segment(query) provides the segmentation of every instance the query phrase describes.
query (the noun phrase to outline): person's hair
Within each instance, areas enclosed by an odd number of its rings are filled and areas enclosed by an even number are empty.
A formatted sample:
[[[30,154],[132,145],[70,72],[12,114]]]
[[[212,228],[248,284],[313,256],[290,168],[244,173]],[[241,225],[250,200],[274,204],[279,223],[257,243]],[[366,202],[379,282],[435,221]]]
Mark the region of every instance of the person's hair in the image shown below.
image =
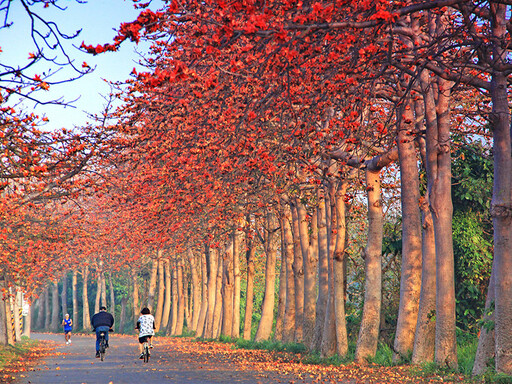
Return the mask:
[[[102,310],[106,310],[106,307],[104,306],[102,306],[98,309]]]
[[[145,315],[150,314],[150,309],[146,307],[141,310],[141,314]]]
[[[65,317],[70,315],[67,313],[66,312]]]

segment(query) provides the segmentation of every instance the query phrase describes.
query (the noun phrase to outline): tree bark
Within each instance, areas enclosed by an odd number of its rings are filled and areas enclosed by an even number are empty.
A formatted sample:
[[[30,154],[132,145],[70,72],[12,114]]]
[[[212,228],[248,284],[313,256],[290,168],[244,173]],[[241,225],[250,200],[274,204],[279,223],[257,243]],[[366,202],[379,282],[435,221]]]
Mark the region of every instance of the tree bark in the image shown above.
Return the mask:
[[[295,293],[295,328],[294,341],[300,344],[303,340],[304,308],[304,277],[303,256],[301,246],[299,224],[296,201],[294,200],[291,206],[292,219],[293,225],[293,242],[294,246],[293,249],[294,254],[292,268],[293,269]]]
[[[115,310],[116,306],[115,301],[115,297],[114,286],[112,276],[112,272],[109,271],[108,274],[109,279],[110,297],[110,311],[112,315],[114,318],[115,320]]]
[[[292,219],[290,204],[284,204],[284,214],[282,224],[284,227],[284,258],[286,259],[285,268],[286,291],[285,314],[283,324],[283,342],[290,343],[294,341],[295,331],[295,289],[293,269],[294,251],[293,236],[291,223]]]
[[[156,333],[160,330],[161,327],[164,307],[165,291],[165,283],[164,268],[164,264],[162,258],[159,258],[158,261],[158,293],[157,304],[155,314],[155,321]],[[161,251],[159,251],[159,255],[161,256]]]
[[[261,318],[258,327],[255,338],[255,341],[269,340],[272,330],[274,305],[275,299],[275,278],[276,256],[277,251],[274,239],[274,235],[277,228],[277,223],[273,213],[268,212],[267,215],[267,230],[265,236],[266,267],[265,268],[265,288],[262,306]]]
[[[175,335],[181,336],[183,332],[185,307],[186,305],[185,298],[185,292],[183,270],[183,261],[181,257],[177,260],[177,273],[178,305],[177,322],[176,326]]]
[[[321,346],[322,337],[327,307],[328,297],[328,245],[327,222],[326,208],[324,191],[319,189],[317,193],[318,195],[318,208],[317,206],[318,215],[317,219],[318,223],[318,292],[316,306],[315,324],[313,338],[311,345],[311,349],[315,351],[319,351]]]
[[[137,272],[134,268],[132,271],[133,294],[133,311],[132,316],[133,324],[136,324],[137,319],[138,319],[141,308],[139,308],[139,289],[138,274]]]
[[[284,222],[282,217],[279,218],[280,223],[281,253],[280,252],[281,260],[279,271],[279,276],[278,297],[276,319],[275,321],[274,340],[279,341],[283,341],[283,335],[284,321],[286,306],[286,264],[287,260],[286,255],[286,247],[284,229]]]
[[[253,239],[246,235],[246,251],[247,273],[246,301],[244,324],[243,339],[250,341],[251,337],[254,294],[254,277],[255,273],[254,258],[256,249],[253,243]]]
[[[6,327],[7,343],[11,345],[14,345],[16,340],[15,339],[15,335],[14,330],[12,324],[13,324],[12,309],[10,302],[10,297],[6,297],[4,300],[5,311],[6,315]]]
[[[2,297],[0,297],[0,345],[4,346],[8,344],[9,340],[8,341],[7,330],[7,321],[6,306],[5,302],[6,298],[2,293]],[[4,281],[0,279],[0,288],[4,288]],[[41,300],[41,296],[40,296],[40,302]],[[42,307],[42,302],[41,305]]]
[[[52,314],[51,319],[50,328],[53,332],[57,332],[59,330],[60,326],[60,304],[58,286],[58,281],[54,281],[53,283],[52,281]]]
[[[150,309],[151,313],[154,313],[154,302],[156,290],[157,281],[158,265],[158,259],[154,260],[152,260],[152,266],[150,276],[150,280],[148,293],[147,306]],[[160,249],[159,252],[161,252]]]
[[[82,299],[83,315],[83,319],[82,323],[84,331],[88,331],[91,329],[89,305],[88,290],[88,283],[89,271],[88,266],[85,266],[82,273],[83,281]]]
[[[169,321],[170,314],[172,302],[172,296],[171,275],[170,260],[167,258],[163,260],[164,265],[165,281],[165,294],[164,307],[162,315],[162,320],[160,326],[161,329],[167,329]]]
[[[100,273],[101,279],[101,305],[105,306],[109,311],[113,311],[113,309],[109,307],[107,299],[106,285],[106,281],[105,274],[103,270],[101,270],[101,275]]]
[[[215,295],[215,306],[214,310],[213,319],[212,338],[217,338],[220,334],[221,330],[222,312],[222,291],[223,265],[223,255],[221,250],[217,250],[218,264],[217,272],[216,276]]]
[[[176,331],[178,318],[178,288],[177,275],[178,277],[177,270],[177,260],[173,260],[173,265],[171,278],[172,294],[171,316],[171,320],[168,325],[167,334],[172,335],[176,335]]]
[[[38,308],[37,315],[37,319],[35,323],[35,328],[39,330],[43,329],[44,328],[45,318],[45,312],[44,303],[45,299],[44,297],[46,294],[46,289],[43,289],[37,301],[37,310]]]
[[[240,252],[241,232],[236,228],[233,235],[233,272],[234,276],[233,309],[233,321],[232,338],[240,338],[240,310],[241,288],[240,260]]]
[[[67,313],[68,313],[67,300],[67,272],[65,272],[62,278],[62,284],[61,301],[62,313],[63,315]]]
[[[381,309],[381,291],[382,283],[381,279],[382,273],[381,260],[383,232],[383,215],[381,198],[380,193],[380,181],[379,172],[366,169],[366,177],[368,208],[368,234],[367,245],[364,251],[363,257],[365,261],[365,286],[363,313],[356,349],[355,357],[355,361],[359,363],[365,363],[367,358],[375,356],[377,348],[379,332]]]
[[[208,277],[206,257],[206,251],[200,253],[201,280],[201,289],[202,295],[201,307],[197,324],[196,336],[202,336],[205,328],[206,317],[208,306]]]
[[[11,308],[13,309],[14,327],[15,339],[17,342],[21,340],[22,324],[20,316],[21,302],[21,298],[22,292],[16,287],[14,287],[14,292],[11,297]]]
[[[78,271],[75,269],[72,274],[72,295],[73,315],[73,319],[72,317],[73,325],[73,329],[75,330],[79,329],[78,308]]]
[[[96,272],[98,273],[97,278],[97,287],[95,299],[94,313],[98,313],[99,312],[101,296],[102,285],[101,280],[101,276],[100,272]]]
[[[419,178],[414,141],[414,116],[410,101],[402,104],[397,111],[398,133],[397,137],[400,171],[402,220],[402,259],[400,279],[400,298],[396,332],[394,343],[394,354],[393,359],[396,361],[407,358],[408,354],[413,350],[416,327],[418,316],[421,282],[422,255],[421,250],[421,222],[419,206],[420,195],[419,190]]]
[[[197,331],[198,324],[201,306],[201,291],[202,285],[200,282],[198,271],[198,265],[197,258],[191,248],[188,249],[190,267],[191,271],[192,289],[192,304],[193,302],[192,311],[192,318],[190,328],[193,332]]]
[[[126,316],[126,309],[128,298],[124,296],[121,299],[121,305],[120,318],[118,323],[119,325],[118,332],[121,334],[123,334],[125,330]]]
[[[215,305],[216,293],[217,289],[216,288],[217,274],[218,266],[217,259],[216,250],[210,249],[206,245],[206,255],[208,274],[207,290],[208,294],[208,298],[207,302],[208,304],[206,317],[206,321],[204,329],[204,333],[203,337],[207,339],[213,338],[213,322]]]
[[[233,323],[233,293],[234,283],[233,260],[233,236],[230,235],[224,250],[222,253],[223,255],[223,264],[222,287],[222,307],[223,309],[221,335],[222,334],[228,337],[232,337]]]
[[[50,298],[50,288],[48,283],[45,288],[46,293],[44,297],[44,305],[45,317],[44,328],[46,331],[50,330],[51,313]]]

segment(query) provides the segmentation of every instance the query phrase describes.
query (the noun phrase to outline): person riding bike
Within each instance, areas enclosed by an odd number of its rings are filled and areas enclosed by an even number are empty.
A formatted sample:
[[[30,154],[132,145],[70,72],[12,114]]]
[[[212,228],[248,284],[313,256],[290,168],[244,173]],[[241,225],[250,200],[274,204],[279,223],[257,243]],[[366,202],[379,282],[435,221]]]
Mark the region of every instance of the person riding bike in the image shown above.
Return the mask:
[[[114,319],[112,315],[106,311],[106,307],[101,306],[99,312],[92,317],[91,322],[93,329],[96,333],[96,358],[100,358],[99,348],[100,350],[100,333],[105,332],[106,347],[108,347],[108,336],[111,329],[114,323]]]
[[[150,313],[150,309],[146,307],[141,310],[141,314],[137,322],[135,329],[139,329],[139,350],[140,354],[139,358],[143,360],[143,344],[148,341],[149,347],[152,348],[151,339],[154,334],[155,326],[155,321],[154,317]]]

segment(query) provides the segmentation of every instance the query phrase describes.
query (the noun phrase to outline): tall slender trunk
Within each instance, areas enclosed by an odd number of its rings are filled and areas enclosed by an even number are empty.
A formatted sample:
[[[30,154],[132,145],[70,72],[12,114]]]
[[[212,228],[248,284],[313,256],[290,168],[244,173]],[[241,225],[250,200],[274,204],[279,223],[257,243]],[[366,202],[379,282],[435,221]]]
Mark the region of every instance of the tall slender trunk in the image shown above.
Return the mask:
[[[283,333],[284,321],[286,306],[286,264],[287,260],[286,255],[286,247],[284,231],[284,222],[282,217],[279,218],[280,224],[281,252],[280,251],[281,261],[279,271],[279,278],[278,295],[277,310],[275,324],[274,336],[274,340],[279,341],[283,341]]]
[[[236,228],[233,235],[233,280],[234,284],[233,289],[233,317],[232,338],[240,338],[240,310],[241,288],[240,260],[240,245],[242,233]]]
[[[47,292],[46,288],[44,288],[41,293],[38,299],[37,304],[38,311],[37,312],[37,320],[35,326],[36,329],[40,330],[44,328],[45,322],[45,315],[46,315],[44,303],[45,303],[45,297],[47,293]]]
[[[317,193],[318,195],[318,208],[317,206],[318,215],[317,219],[318,223],[318,292],[316,306],[315,324],[313,338],[311,345],[311,349],[316,351],[320,350],[327,306],[328,296],[328,246],[327,223],[326,208],[324,191],[319,189]]]
[[[151,313],[154,313],[154,302],[156,290],[157,282],[157,278],[159,259],[161,255],[162,250],[158,250],[158,259],[153,259],[152,262],[152,266],[150,276],[149,288],[148,292],[147,307],[150,309]]]
[[[89,271],[88,266],[85,266],[82,273],[83,281],[82,300],[83,316],[82,322],[84,331],[88,331],[91,329],[90,316],[89,306],[88,289],[88,283]]]
[[[297,211],[297,206],[295,200],[291,204],[291,208],[293,227],[293,262],[292,266],[294,278],[295,296],[295,328],[294,341],[299,343],[303,341],[304,306],[304,275],[303,258],[300,239],[299,221]]]
[[[382,283],[381,279],[382,273],[381,260],[383,232],[383,215],[381,198],[380,193],[380,173],[366,169],[366,177],[368,208],[368,228],[367,245],[363,252],[363,257],[365,261],[365,286],[363,313],[357,343],[355,357],[356,362],[361,363],[365,363],[366,358],[375,356],[377,348],[379,332],[381,309],[381,291]]]
[[[119,325],[118,332],[123,335],[125,326],[126,320],[126,310],[128,298],[125,296],[124,295],[121,299],[121,305],[120,318],[118,322]]]
[[[11,298],[11,307],[13,310],[14,328],[15,338],[16,342],[21,340],[22,326],[22,321],[20,317],[21,303],[21,298],[22,292],[16,287],[14,287],[13,292]]]
[[[207,311],[208,307],[208,277],[206,257],[206,252],[201,252],[200,255],[201,279],[201,296],[202,298],[200,311],[198,319],[196,332],[196,336],[202,336],[205,328],[205,324]]]
[[[22,335],[23,336],[30,338],[31,336],[31,331],[32,311],[32,304],[29,304],[28,307],[28,311],[26,316],[24,317]]]
[[[94,313],[99,313],[101,295],[102,285],[101,280],[101,276],[100,272],[98,272],[97,279],[97,286],[95,300]]]
[[[410,100],[397,109],[398,133],[397,139],[400,169],[402,220],[402,259],[400,279],[400,298],[396,332],[394,343],[394,360],[405,359],[413,349],[419,306],[421,283],[422,254],[421,233],[421,222],[419,206],[420,195],[419,190],[419,178],[414,140],[414,117],[413,110]]]
[[[78,272],[75,268],[75,270],[73,270],[72,279],[72,295],[73,315],[73,319],[72,317],[73,325],[73,329],[77,330],[78,328],[79,330],[78,308]]]
[[[347,180],[343,179],[338,187],[335,197],[336,231],[336,239],[333,257],[333,277],[334,299],[334,310],[336,329],[335,327],[336,337],[336,352],[340,357],[345,357],[348,352],[348,339],[345,315],[345,254],[346,250],[345,248],[347,239],[346,230],[346,205],[345,201],[348,184]]]
[[[156,333],[160,330],[162,322],[163,311],[165,294],[165,283],[164,268],[164,264],[163,259],[159,258],[158,261],[158,293],[157,304],[155,314],[155,321]]]
[[[60,305],[58,285],[58,281],[53,281],[52,284],[52,314],[51,318],[50,329],[55,332],[59,330],[60,324]]]
[[[6,327],[7,343],[11,345],[14,345],[16,340],[15,339],[15,335],[14,330],[12,325],[13,323],[13,317],[10,297],[6,297],[4,300],[5,311],[6,315]]]
[[[101,305],[105,306],[109,311],[113,311],[113,309],[109,307],[107,299],[106,284],[106,280],[104,271],[102,270],[100,275],[101,277]]]
[[[222,305],[223,309],[221,335],[222,334],[228,337],[232,337],[233,323],[233,290],[234,286],[233,259],[233,236],[230,235],[223,253],[223,264],[222,287]]]
[[[68,313],[67,300],[67,272],[65,272],[62,278],[62,284],[61,301],[62,313],[63,315],[67,313]]]
[[[178,288],[177,275],[178,277],[177,270],[177,259],[173,260],[173,265],[171,278],[172,294],[171,319],[171,320],[168,326],[167,333],[171,335],[176,335],[176,330],[178,318]]]
[[[291,210],[289,204],[284,204],[284,214],[282,222],[284,229],[284,259],[286,259],[285,268],[286,290],[285,315],[283,325],[283,342],[289,343],[294,341],[295,329],[295,289],[293,269],[292,267],[294,256],[294,249],[292,229],[291,223],[292,219]]]
[[[316,292],[316,271],[318,259],[317,232],[317,210],[313,210],[313,215],[311,219],[311,235],[309,235],[309,228],[306,208],[300,200],[296,199],[299,228],[300,240],[304,264],[304,310],[303,339],[305,344],[310,345],[312,341],[315,321],[315,310],[316,302],[315,298]]]
[[[2,295],[0,298],[0,346],[4,346],[8,344],[9,340],[8,341],[7,330],[7,320],[6,307],[5,302],[6,298]],[[0,278],[0,289],[4,289],[4,280]],[[41,294],[39,301],[41,302],[41,298],[42,296]]]
[[[165,279],[165,296],[164,307],[162,315],[162,320],[160,326],[161,329],[166,329],[168,325],[171,308],[172,295],[171,276],[170,260],[167,258],[163,260],[164,265]]]
[[[188,250],[190,266],[191,273],[192,287],[192,318],[191,323],[189,326],[192,331],[196,332],[198,324],[200,311],[201,307],[201,287],[198,271],[198,262],[196,255],[192,251],[190,247]]]
[[[215,292],[215,306],[214,310],[213,319],[212,338],[217,338],[220,334],[221,329],[222,313],[222,306],[223,302],[222,297],[222,288],[223,268],[224,270],[223,261],[223,255],[221,250],[217,250],[218,264],[216,279]]]
[[[186,303],[185,298],[185,293],[183,267],[183,261],[181,257],[179,257],[177,263],[177,278],[178,306],[177,321],[175,333],[177,336],[182,335],[183,331],[184,323],[184,316]]]
[[[114,318],[115,320],[115,308],[116,310],[115,295],[114,286],[112,277],[112,273],[110,270],[108,273],[109,280],[110,296],[110,311],[112,315]]]
[[[255,270],[254,261],[255,253],[256,249],[253,243],[253,239],[246,235],[246,251],[247,273],[246,301],[244,324],[243,339],[247,340],[251,339],[252,324],[254,293],[254,280]]]
[[[277,223],[273,213],[268,212],[267,215],[267,230],[265,236],[266,265],[265,270],[265,286],[261,317],[255,337],[255,341],[269,340],[272,330],[274,305],[275,299],[275,278],[276,256],[277,251],[274,239],[274,235],[277,228]]]
[[[139,308],[139,287],[138,274],[137,272],[134,268],[132,271],[133,294],[133,314],[132,312],[133,319],[133,323],[136,324],[137,319],[138,319],[141,308]]]
[[[216,287],[218,264],[217,250],[208,248],[207,244],[205,254],[207,262],[208,278],[207,286],[208,298],[207,302],[208,304],[206,317],[206,321],[204,329],[204,333],[203,337],[209,339],[213,338],[213,321],[215,305],[216,293]]]
[[[51,314],[50,297],[50,287],[49,283],[48,283],[45,288],[46,293],[44,297],[44,306],[45,316],[44,329],[47,331],[51,330],[50,329]]]

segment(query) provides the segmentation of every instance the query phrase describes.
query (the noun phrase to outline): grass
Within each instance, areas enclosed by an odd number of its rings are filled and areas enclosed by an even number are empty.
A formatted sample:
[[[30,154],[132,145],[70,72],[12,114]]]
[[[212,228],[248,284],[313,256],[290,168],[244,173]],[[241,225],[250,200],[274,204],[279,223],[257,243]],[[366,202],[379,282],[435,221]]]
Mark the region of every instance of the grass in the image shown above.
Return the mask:
[[[32,348],[38,345],[38,341],[32,340],[24,336],[19,342],[14,345],[0,346],[0,369],[2,369],[11,365],[12,365],[13,361],[17,360],[25,355],[29,353]]]

